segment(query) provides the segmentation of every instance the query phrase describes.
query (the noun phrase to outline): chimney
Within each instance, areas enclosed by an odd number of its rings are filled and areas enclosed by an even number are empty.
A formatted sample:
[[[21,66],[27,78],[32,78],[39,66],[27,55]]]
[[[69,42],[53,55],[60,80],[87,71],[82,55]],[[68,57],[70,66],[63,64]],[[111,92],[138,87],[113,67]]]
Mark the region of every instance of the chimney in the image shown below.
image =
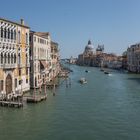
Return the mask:
[[[25,20],[21,19],[21,25],[24,25],[24,21]]]

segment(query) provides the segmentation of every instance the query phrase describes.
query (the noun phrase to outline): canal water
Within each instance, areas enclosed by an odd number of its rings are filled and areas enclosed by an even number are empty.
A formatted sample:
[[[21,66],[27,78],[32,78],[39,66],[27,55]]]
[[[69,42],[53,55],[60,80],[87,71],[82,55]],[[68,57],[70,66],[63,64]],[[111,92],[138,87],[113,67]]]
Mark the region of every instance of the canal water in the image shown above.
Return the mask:
[[[91,67],[81,67],[73,65],[68,65],[73,71],[70,75],[71,83],[71,87],[70,85],[66,88],[66,81],[61,82],[60,86],[56,90],[56,94],[57,95],[53,96],[52,92],[48,91],[48,98],[47,100],[37,104],[29,104],[25,105],[22,109],[8,108],[0,107],[0,140],[140,140],[140,75],[123,73],[115,71],[112,71],[110,75],[107,75],[100,71],[100,69]],[[89,83],[81,85],[78,81],[81,77],[85,77]],[[86,74],[85,70],[89,70],[90,72]],[[69,85],[69,80],[67,82]]]

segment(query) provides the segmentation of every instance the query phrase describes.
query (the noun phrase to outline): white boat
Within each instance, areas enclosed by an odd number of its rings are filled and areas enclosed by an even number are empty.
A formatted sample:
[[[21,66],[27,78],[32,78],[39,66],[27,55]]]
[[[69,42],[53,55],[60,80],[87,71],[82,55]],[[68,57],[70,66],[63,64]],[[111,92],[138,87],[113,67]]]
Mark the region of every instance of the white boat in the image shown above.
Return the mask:
[[[86,84],[87,82],[88,81],[84,78],[82,78],[78,81],[82,84]]]
[[[89,70],[85,70],[86,74],[87,73],[91,72]]]

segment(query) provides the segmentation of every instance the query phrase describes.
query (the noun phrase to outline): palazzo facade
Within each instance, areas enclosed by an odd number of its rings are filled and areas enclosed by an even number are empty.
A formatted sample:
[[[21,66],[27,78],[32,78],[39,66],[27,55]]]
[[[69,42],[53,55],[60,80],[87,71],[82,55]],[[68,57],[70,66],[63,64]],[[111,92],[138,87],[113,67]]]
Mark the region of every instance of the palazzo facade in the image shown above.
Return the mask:
[[[51,67],[52,66],[51,59],[51,41],[50,36],[48,32],[37,32],[31,31],[30,34],[30,66],[31,64],[30,71],[30,78],[31,88],[38,88],[42,86],[42,84],[45,84],[50,81]]]
[[[0,92],[3,93],[8,94],[13,93],[17,91],[27,91],[30,89],[29,76],[29,66],[30,68],[29,59],[29,27],[25,25],[23,19],[21,19],[20,23],[15,22],[0,18]]]

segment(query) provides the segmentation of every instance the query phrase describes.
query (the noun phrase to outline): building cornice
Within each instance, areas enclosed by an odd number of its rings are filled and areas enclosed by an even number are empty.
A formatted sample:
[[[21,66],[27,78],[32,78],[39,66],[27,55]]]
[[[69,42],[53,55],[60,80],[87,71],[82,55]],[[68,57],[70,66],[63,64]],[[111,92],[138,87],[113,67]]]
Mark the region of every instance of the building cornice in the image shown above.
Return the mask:
[[[19,23],[17,22],[16,22],[3,18],[0,17],[0,21],[10,22],[11,23],[22,27],[30,29],[30,27]]]

